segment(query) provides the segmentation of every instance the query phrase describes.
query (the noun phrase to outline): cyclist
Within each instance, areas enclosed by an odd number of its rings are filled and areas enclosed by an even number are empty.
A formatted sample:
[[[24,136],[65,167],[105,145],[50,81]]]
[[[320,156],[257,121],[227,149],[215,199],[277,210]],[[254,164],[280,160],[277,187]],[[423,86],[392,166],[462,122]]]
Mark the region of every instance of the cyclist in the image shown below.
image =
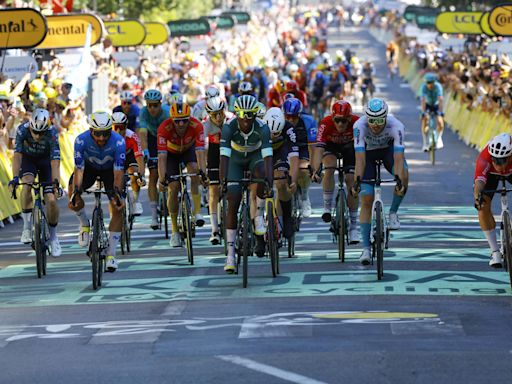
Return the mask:
[[[139,200],[140,187],[147,185],[143,173],[145,169],[142,147],[138,135],[128,128],[129,121],[126,115],[122,112],[114,112],[112,115],[112,120],[113,130],[121,135],[125,140],[126,151],[125,166],[125,171],[130,172],[131,185],[133,193],[133,215],[138,216],[143,213],[142,205]],[[139,173],[139,177],[135,177],[134,173]]]
[[[201,121],[207,117],[207,113],[205,109],[206,103],[209,98],[220,96],[220,92],[218,88],[214,86],[211,86],[206,89],[204,98],[200,100],[192,107],[191,114],[193,117]]]
[[[374,78],[375,74],[375,70],[371,62],[367,61],[363,65],[361,71],[361,80],[362,82],[361,86],[361,90],[364,96],[368,91],[371,99],[375,91]]]
[[[190,106],[185,103],[174,103],[171,107],[170,118],[166,119],[158,128],[158,177],[161,191],[166,185],[167,177],[179,175],[180,171],[180,164],[185,164],[189,173],[204,173],[206,168],[204,149],[204,127],[200,121],[190,116],[191,112]],[[181,247],[181,237],[178,231],[178,213],[179,207],[178,202],[179,180],[168,183],[169,195],[168,203],[172,226],[172,232],[170,240],[171,247]],[[191,181],[191,192],[194,208],[195,223],[199,227],[204,226],[204,219],[200,213],[201,205],[201,197],[199,193],[199,176],[192,176]]]
[[[252,192],[251,197],[256,196],[256,204],[252,201],[251,207],[256,207],[256,213],[252,210],[251,215],[254,219],[255,233],[257,241],[255,253],[260,257],[264,255],[264,246],[263,237],[265,230],[263,215],[265,203],[266,190],[270,190],[273,183],[272,145],[269,130],[263,121],[256,119],[256,114],[258,110],[256,97],[248,95],[238,97],[235,103],[235,109],[237,117],[224,124],[221,135],[220,150],[221,159],[220,164],[220,177],[223,183],[223,190],[227,190],[228,209],[226,227],[226,237],[228,253],[224,270],[228,273],[233,273],[235,269],[235,250],[234,245],[237,228],[237,214],[241,199],[241,190],[238,184],[232,184],[228,185],[226,180],[237,180],[242,179],[245,170],[249,170],[253,178],[262,178],[266,179],[266,185],[259,184],[251,186]]]
[[[118,112],[122,112],[126,115],[128,120],[128,124],[127,128],[134,132],[139,128],[139,121],[140,109],[138,105],[133,102],[134,98],[132,93],[129,91],[122,91],[120,95],[121,105],[117,106],[113,109],[113,113]]]
[[[211,236],[209,240],[214,246],[220,243],[220,239],[218,219],[218,213],[217,209],[220,195],[219,186],[220,145],[221,133],[223,125],[234,117],[232,113],[226,110],[226,102],[218,96],[207,99],[205,108],[208,114],[207,118],[204,122],[205,136],[208,140],[207,167],[209,183],[209,208],[211,224]]]
[[[407,190],[408,182],[408,169],[404,154],[404,125],[388,111],[388,106],[384,101],[378,98],[374,98],[369,101],[365,109],[365,116],[361,117],[354,125],[355,171],[356,180],[351,191],[355,198],[361,193],[361,204],[360,221],[362,236],[363,250],[359,260],[364,265],[368,265],[371,259],[370,244],[371,219],[374,196],[374,183],[367,181],[360,181],[374,179],[376,175],[374,160],[382,160],[386,169],[395,176],[397,183],[389,213],[389,230],[397,230],[401,227],[397,213],[398,209]]]
[[[254,96],[255,94],[253,87],[253,85],[248,81],[241,81],[239,84],[238,89],[238,93],[231,95],[229,102],[229,110],[235,112],[234,107],[235,103],[239,96],[248,95]]]
[[[148,194],[152,216],[151,228],[155,230],[159,228],[157,205],[158,207],[158,188],[157,190],[158,174],[157,131],[161,123],[168,119],[169,115],[169,106],[162,106],[162,96],[161,92],[155,89],[150,89],[144,93],[144,98],[146,102],[146,106],[141,109],[140,116],[140,126],[137,132],[140,137],[145,159],[149,170],[149,175]]]
[[[353,114],[351,104],[344,100],[338,100],[333,105],[331,111],[331,115],[325,117],[321,122],[318,132],[313,165],[314,172],[311,180],[318,181],[321,179],[321,172],[320,163],[325,168],[329,168],[336,167],[337,158],[342,158],[345,175],[345,181],[348,190],[351,190],[354,182],[354,174],[355,160],[353,127],[359,117]],[[327,223],[331,222],[331,218],[332,203],[334,191],[334,169],[325,169],[322,186],[323,186],[324,211],[322,215],[322,220]],[[350,195],[347,198],[350,218],[349,243],[354,244],[359,242],[359,233],[357,224],[358,200]]]
[[[309,187],[311,182],[309,169],[311,156],[310,151],[316,141],[317,129],[317,124],[313,117],[302,112],[302,103],[296,98],[288,98],[283,104],[283,110],[285,115],[285,119],[294,127],[297,138],[297,144],[299,148],[299,173],[298,184],[302,191],[302,208],[304,217],[310,217],[312,210],[309,195]]]
[[[285,93],[289,93],[294,95],[294,97],[298,99],[302,104],[303,107],[306,108],[308,107],[307,95],[304,91],[300,90],[298,85],[296,81],[291,80],[291,81],[286,82]]]
[[[442,149],[444,145],[442,139],[442,135],[444,130],[443,95],[443,89],[441,85],[437,80],[436,75],[432,73],[427,73],[424,78],[424,83],[420,89],[421,107],[422,112],[421,116],[421,120],[423,143],[423,151],[427,152],[429,148],[427,135],[428,133],[428,113],[433,113],[436,117],[438,135],[436,145],[436,149]]]
[[[120,238],[122,226],[122,210],[124,206],[124,201],[121,197],[124,186],[124,168],[126,148],[125,141],[121,135],[112,131],[112,118],[109,113],[102,111],[97,111],[88,116],[89,130],[82,133],[75,139],[74,152],[75,167],[69,182],[69,199],[68,207],[75,212],[80,222],[80,232],[78,240],[80,246],[87,247],[89,243],[90,224],[85,211],[85,204],[81,196],[82,192],[92,186],[96,181],[97,176],[102,181],[110,199],[109,245],[106,260],[106,270],[110,272],[117,271],[118,263],[115,258],[117,245]]]
[[[276,107],[273,107],[268,110],[263,119],[265,123],[269,128],[272,141],[274,175],[280,210],[280,215],[279,222],[282,223],[282,230],[284,238],[290,238],[293,234],[292,224],[290,220],[292,211],[291,199],[297,188],[297,182],[299,171],[299,148],[296,141],[297,140],[294,127],[288,122],[287,122],[281,109]],[[292,182],[288,185],[287,179],[281,179],[285,176],[285,172],[289,174]]]
[[[12,163],[13,178],[8,184],[15,189],[20,180],[24,183],[33,183],[37,174],[41,183],[49,183],[53,181],[54,185],[44,186],[43,191],[47,212],[50,236],[51,255],[58,258],[61,254],[61,247],[57,235],[56,229],[59,217],[59,211],[54,192],[58,188],[60,177],[60,151],[57,133],[50,121],[49,111],[42,109],[37,109],[33,112],[30,120],[20,125],[17,129],[14,152]],[[32,191],[29,185],[23,185],[21,196],[23,227],[21,238],[21,242],[27,244],[32,242],[31,228],[33,204]]]
[[[386,50],[386,54],[387,64],[389,71],[389,76],[396,71],[399,47],[398,46],[394,41],[390,41],[387,45]]]
[[[283,102],[282,94],[285,93],[285,86],[283,81],[278,79],[274,85],[275,86],[271,87],[268,93],[267,98],[267,106],[268,108],[275,107],[281,107],[281,106]]]
[[[480,226],[488,242],[491,251],[490,266],[496,268],[501,268],[503,256],[499,248],[496,237],[496,224],[492,212],[492,204],[493,193],[483,193],[482,190],[493,190],[497,188],[500,176],[506,177],[509,182],[512,182],[512,137],[507,133],[502,133],[493,138],[488,144],[480,153],[477,159],[476,164],[474,178],[474,192],[475,206],[478,212]]]

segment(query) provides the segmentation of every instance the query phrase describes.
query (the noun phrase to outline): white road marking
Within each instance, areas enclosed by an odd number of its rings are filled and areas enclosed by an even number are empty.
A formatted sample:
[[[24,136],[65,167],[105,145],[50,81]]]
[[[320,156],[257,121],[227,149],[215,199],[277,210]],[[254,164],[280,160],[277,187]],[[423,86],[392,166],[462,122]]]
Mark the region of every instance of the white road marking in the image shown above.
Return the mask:
[[[268,365],[264,364],[248,359],[233,355],[218,355],[216,357],[227,362],[239,365],[252,370],[259,372],[282,379],[287,381],[299,384],[325,384],[327,383],[313,379],[291,372],[287,371]]]

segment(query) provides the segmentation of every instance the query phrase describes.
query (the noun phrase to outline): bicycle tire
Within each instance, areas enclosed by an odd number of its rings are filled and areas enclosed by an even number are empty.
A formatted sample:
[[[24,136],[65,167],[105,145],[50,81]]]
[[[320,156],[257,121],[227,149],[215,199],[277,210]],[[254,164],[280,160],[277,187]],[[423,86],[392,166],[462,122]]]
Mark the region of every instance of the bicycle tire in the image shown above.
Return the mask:
[[[43,263],[44,243],[41,223],[42,217],[42,213],[39,207],[35,204],[33,211],[33,219],[34,235],[33,233],[34,248],[36,256],[36,265],[37,275],[40,279],[43,275]]]
[[[375,207],[375,250],[377,262],[377,274],[378,280],[381,280],[383,276],[383,254],[384,234],[383,227],[384,229],[383,216],[383,211],[382,206],[380,202],[376,202]]]
[[[165,234],[165,238],[168,239],[169,237],[168,220],[169,212],[168,214],[167,199],[167,192],[165,191],[160,193],[160,225],[164,227]]]
[[[267,220],[267,244],[273,277],[276,277],[278,273],[278,267],[277,243],[275,223],[274,216],[274,207],[272,201],[268,201],[266,204]]]
[[[431,164],[433,166],[435,165],[436,149],[435,131],[431,129],[430,134],[431,146],[430,144],[429,152]]]
[[[508,271],[511,288],[512,286],[512,231],[509,213],[505,211],[503,214],[503,218],[502,222],[503,226],[503,234],[502,239],[504,255],[503,254],[504,262],[504,268]]]
[[[224,248],[224,253],[226,257],[227,255],[227,248],[226,233],[227,205],[226,198],[223,196],[221,200],[219,200],[219,205],[218,209],[220,220],[219,227],[222,240]]]
[[[246,288],[248,284],[248,267],[249,245],[249,233],[251,225],[249,207],[247,204],[244,204],[242,212],[242,223],[243,223],[241,251],[242,253],[242,261],[243,283],[243,288]]]
[[[126,205],[123,209],[122,214],[122,224],[120,240],[121,252],[124,256],[125,252],[125,248],[127,253],[127,241],[126,234],[127,228],[126,209]]]
[[[299,219],[299,206],[297,192],[293,197],[291,201],[292,205],[291,220],[292,230],[292,234],[288,241],[288,257],[291,258],[295,256],[295,236],[299,229],[300,224]]]
[[[42,236],[44,247],[42,268],[43,276],[47,275],[46,274],[47,266],[47,260],[49,253],[48,243],[49,239],[49,227],[44,212],[42,212],[42,222],[41,220],[43,232]]]
[[[132,213],[132,203],[129,191],[126,191],[126,199],[125,203],[126,217],[126,248],[127,252],[131,252],[131,232],[133,224],[133,219],[134,217]]]
[[[91,257],[92,271],[92,285],[94,290],[97,290],[101,283],[102,272],[101,263],[100,258],[101,260],[100,251],[101,253],[100,236],[100,226],[99,219],[100,221],[99,213],[96,207],[93,212],[92,221],[92,233],[93,231],[92,239],[90,243],[89,254],[90,259]]]
[[[344,192],[341,188],[338,193],[336,200],[336,236],[338,244],[338,253],[339,259],[343,264],[345,261],[345,253],[346,243],[345,241],[347,230],[345,217],[346,213],[345,199]]]
[[[188,193],[181,197],[184,205],[182,211],[184,227],[185,235],[185,241],[187,250],[188,260],[191,265],[194,265],[194,261],[192,241],[192,229],[191,216],[192,214],[191,209],[191,205]]]

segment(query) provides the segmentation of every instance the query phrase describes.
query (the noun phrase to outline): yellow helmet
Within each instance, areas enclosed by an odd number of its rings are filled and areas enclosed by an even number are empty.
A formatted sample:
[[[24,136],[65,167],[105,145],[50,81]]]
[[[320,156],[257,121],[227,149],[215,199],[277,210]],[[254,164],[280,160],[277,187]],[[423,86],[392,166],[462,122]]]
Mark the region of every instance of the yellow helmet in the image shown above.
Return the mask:
[[[63,80],[59,78],[57,78],[52,80],[52,84],[53,88],[56,88],[60,86],[63,82]]]
[[[53,88],[49,87],[46,87],[44,90],[44,92],[48,98],[49,99],[53,99],[57,97],[58,96],[58,92]]]
[[[43,80],[38,78],[33,80],[32,80],[29,86],[30,92],[34,94],[42,91],[45,85]]]

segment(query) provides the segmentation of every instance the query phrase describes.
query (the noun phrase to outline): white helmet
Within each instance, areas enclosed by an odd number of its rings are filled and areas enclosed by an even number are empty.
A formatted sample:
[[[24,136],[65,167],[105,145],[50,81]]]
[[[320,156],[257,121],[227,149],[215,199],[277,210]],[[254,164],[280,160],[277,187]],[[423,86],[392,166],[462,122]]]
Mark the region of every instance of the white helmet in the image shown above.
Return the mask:
[[[239,91],[239,93],[245,93],[252,92],[253,90],[252,84],[250,82],[244,81],[242,82],[241,82],[238,89]]]
[[[257,105],[259,109],[258,108],[257,116],[258,118],[263,119],[267,111],[266,107],[263,103],[259,102],[258,101]]]
[[[285,124],[285,118],[283,113],[281,109],[277,107],[271,107],[266,113],[263,119],[269,128],[271,133],[275,135],[280,134],[284,128]]]
[[[496,136],[489,142],[488,147],[488,151],[492,157],[497,158],[506,158],[512,154],[512,138],[510,134],[506,133],[503,133]]]
[[[226,104],[223,99],[218,96],[210,98],[209,97],[206,101],[205,109],[208,113],[212,113],[220,111],[225,109]]]
[[[206,99],[209,99],[215,97],[220,96],[220,92],[218,88],[213,86],[210,86],[206,89],[205,94]]]
[[[33,113],[30,121],[30,125],[33,131],[38,132],[42,132],[48,130],[50,126],[50,118],[49,113],[46,109],[38,108]]]
[[[110,114],[104,111],[98,111],[91,114],[87,117],[87,122],[92,129],[101,131],[108,130],[112,128],[112,118]]]
[[[369,100],[365,109],[365,113],[368,118],[380,118],[378,117],[386,118],[388,113],[388,107],[386,103],[381,99],[377,98],[372,98],[374,99]]]
[[[128,119],[126,115],[122,112],[114,112],[112,115],[112,124],[124,124],[124,125],[128,124]]]
[[[289,73],[293,72],[297,72],[299,70],[299,66],[297,64],[293,63],[288,65],[288,71]]]
[[[121,101],[130,101],[130,103],[133,99],[133,95],[130,91],[126,90],[121,92],[120,97]]]

